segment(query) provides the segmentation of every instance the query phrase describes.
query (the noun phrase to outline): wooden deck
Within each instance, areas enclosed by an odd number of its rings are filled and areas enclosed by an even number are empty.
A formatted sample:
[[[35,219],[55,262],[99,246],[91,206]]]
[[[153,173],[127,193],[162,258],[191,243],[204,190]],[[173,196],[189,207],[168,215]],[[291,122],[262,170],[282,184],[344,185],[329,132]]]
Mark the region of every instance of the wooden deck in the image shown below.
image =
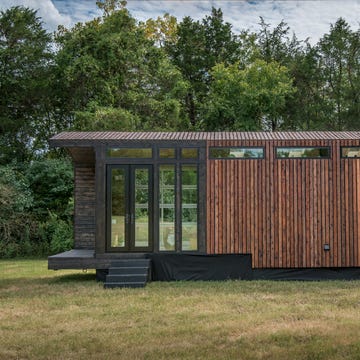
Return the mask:
[[[67,269],[108,269],[110,266],[112,261],[123,258],[144,258],[146,254],[142,253],[124,253],[104,254],[95,256],[94,250],[78,249],[74,249],[69,251],[68,251],[54,255],[48,257],[48,269],[54,270]]]

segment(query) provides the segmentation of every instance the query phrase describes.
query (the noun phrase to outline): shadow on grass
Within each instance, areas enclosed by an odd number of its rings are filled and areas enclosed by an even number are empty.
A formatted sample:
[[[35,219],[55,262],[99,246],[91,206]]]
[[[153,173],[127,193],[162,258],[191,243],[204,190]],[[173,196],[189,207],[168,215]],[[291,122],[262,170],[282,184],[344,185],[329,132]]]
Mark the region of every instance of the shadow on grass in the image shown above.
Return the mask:
[[[23,277],[11,278],[5,279],[0,281],[0,289],[10,289],[15,287],[19,289],[23,288],[25,289],[32,288],[40,286],[59,285],[67,285],[72,284],[75,286],[83,285],[86,284],[87,286],[92,284],[97,284],[96,275],[92,273],[87,274],[85,273],[81,273],[79,274],[69,274],[59,275],[51,277],[37,277],[31,278]]]
[[[96,274],[91,273],[91,274],[86,273],[82,273],[80,274],[76,274],[62,275],[51,278],[45,279],[43,280],[47,280],[48,283],[53,284],[59,284],[75,282],[76,283],[83,282],[96,281]]]

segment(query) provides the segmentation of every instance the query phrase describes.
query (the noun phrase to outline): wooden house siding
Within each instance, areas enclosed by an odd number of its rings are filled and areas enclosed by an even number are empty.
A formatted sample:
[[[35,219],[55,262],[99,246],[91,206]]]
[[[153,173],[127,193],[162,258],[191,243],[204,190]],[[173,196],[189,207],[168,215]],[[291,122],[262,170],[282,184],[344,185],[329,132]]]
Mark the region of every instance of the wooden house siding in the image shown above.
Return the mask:
[[[75,199],[74,214],[74,249],[95,249],[95,230],[96,226],[95,217],[95,171],[93,166],[74,164],[75,189],[74,194]]]
[[[359,141],[349,140],[336,140],[238,141],[209,141],[207,146],[244,146],[265,147],[265,159],[211,159],[207,159],[207,254],[226,254],[235,253],[252,254],[252,268],[296,268],[347,267],[360,266],[360,159],[341,159],[340,146],[359,146]],[[330,159],[276,159],[274,149],[278,146],[330,146],[331,154]],[[325,243],[331,247],[329,251],[324,250]]]

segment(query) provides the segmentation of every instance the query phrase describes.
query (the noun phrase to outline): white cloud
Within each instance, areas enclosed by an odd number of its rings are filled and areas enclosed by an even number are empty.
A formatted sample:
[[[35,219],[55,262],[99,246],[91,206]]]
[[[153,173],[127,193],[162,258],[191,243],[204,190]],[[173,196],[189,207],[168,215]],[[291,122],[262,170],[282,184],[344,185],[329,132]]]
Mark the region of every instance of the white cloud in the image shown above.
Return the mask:
[[[0,10],[4,10],[13,6],[22,6],[31,8],[38,11],[38,14],[42,19],[46,28],[51,31],[56,30],[58,25],[63,24],[61,25],[69,26],[72,22],[71,16],[60,13],[51,0],[2,0],[0,4]]]
[[[360,0],[351,0],[297,1],[293,0],[283,1],[274,0],[264,1],[228,1],[224,0],[208,1],[171,0],[165,1],[152,1],[128,0],[128,7],[133,15],[140,20],[145,20],[150,17],[155,17],[160,16],[167,12],[181,19],[185,16],[190,16],[196,20],[201,19],[212,11],[210,7],[221,8],[224,14],[224,19],[231,23],[235,32],[245,29],[249,29],[255,31],[259,29],[260,16],[273,27],[277,25],[283,20],[287,23],[300,40],[304,40],[309,37],[311,43],[316,43],[322,35],[328,32],[331,23],[335,23],[339,17],[343,17],[350,25],[353,29],[357,29],[359,25]]]
[[[301,41],[309,37],[312,43],[316,43],[322,35],[328,32],[331,23],[335,23],[339,17],[343,17],[355,31],[359,26],[360,0],[305,0],[289,0],[285,1],[273,0],[254,0],[250,1],[234,0],[200,0],[196,1],[186,0],[163,0],[159,1],[129,0],[127,7],[133,16],[139,20],[143,21],[149,18],[156,18],[167,12],[177,17],[179,21],[185,16],[189,16],[196,20],[202,19],[206,15],[210,14],[212,6],[216,8],[221,8],[224,14],[224,19],[231,23],[235,32],[245,29],[249,29],[255,31],[259,29],[259,20],[261,15],[268,24],[275,26],[284,20]],[[84,22],[100,15],[100,12],[96,5],[96,0],[1,0],[0,10],[15,5],[22,5],[37,9],[48,29],[55,30],[58,25],[72,26],[77,22]]]

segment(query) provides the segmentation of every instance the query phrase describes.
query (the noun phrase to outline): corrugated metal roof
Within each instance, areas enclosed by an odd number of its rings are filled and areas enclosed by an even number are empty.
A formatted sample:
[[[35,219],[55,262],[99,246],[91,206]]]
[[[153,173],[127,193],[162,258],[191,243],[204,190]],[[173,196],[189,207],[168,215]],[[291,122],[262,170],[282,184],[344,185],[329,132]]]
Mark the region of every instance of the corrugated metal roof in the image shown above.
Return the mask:
[[[289,140],[355,140],[360,139],[360,131],[345,131],[341,132],[323,131],[278,132],[125,132],[106,131],[102,132],[63,132],[54,136],[49,140],[54,141],[96,141],[119,140],[148,140],[152,141],[165,140],[176,140],[180,141],[201,140]]]

